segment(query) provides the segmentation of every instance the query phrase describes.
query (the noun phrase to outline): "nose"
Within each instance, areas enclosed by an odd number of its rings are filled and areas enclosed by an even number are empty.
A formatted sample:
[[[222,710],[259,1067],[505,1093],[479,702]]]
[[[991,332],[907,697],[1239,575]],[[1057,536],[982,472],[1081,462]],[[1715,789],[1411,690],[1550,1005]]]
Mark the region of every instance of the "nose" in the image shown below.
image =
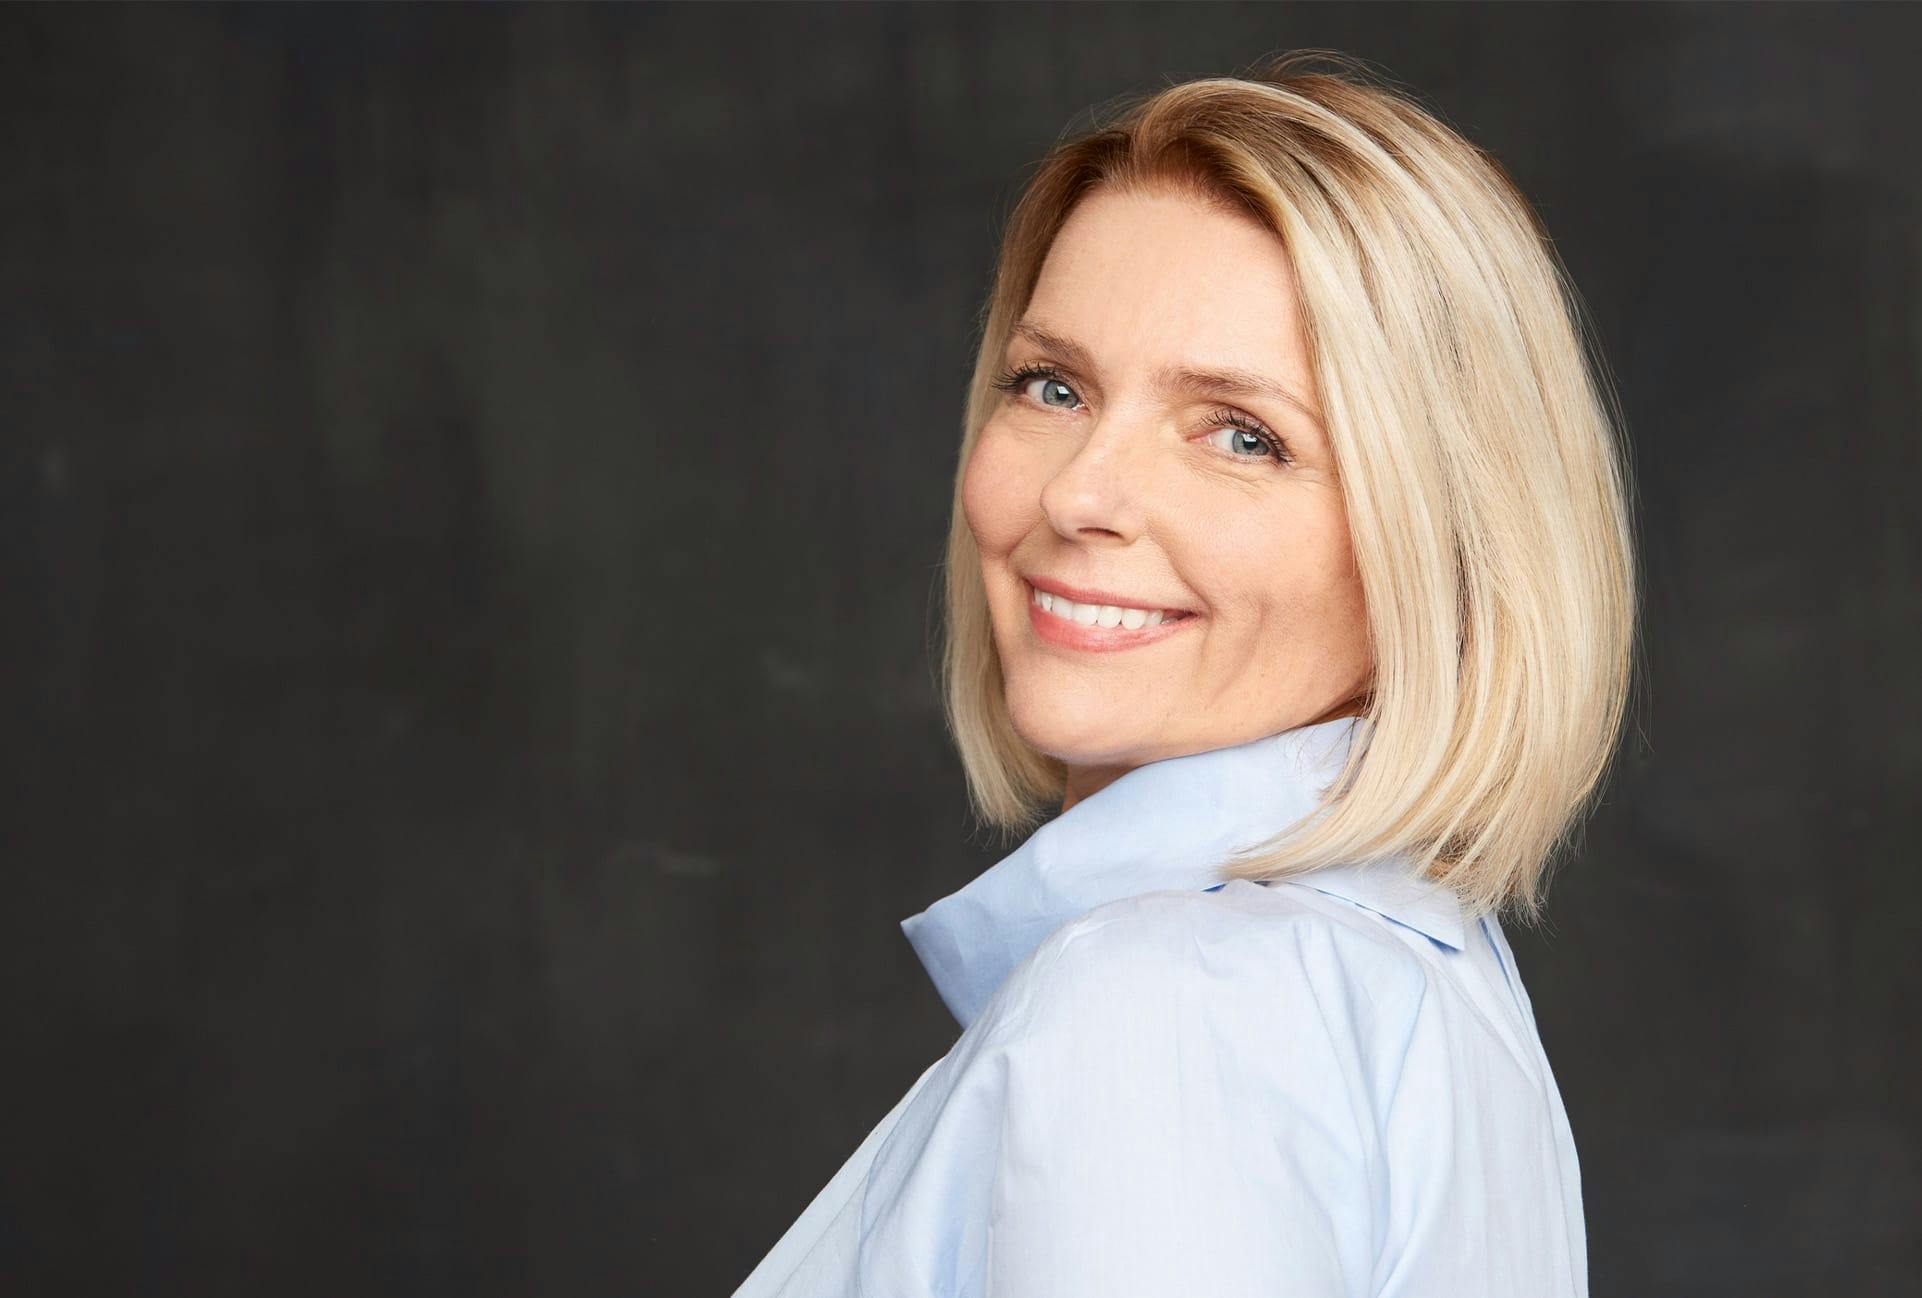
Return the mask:
[[[1086,439],[1044,484],[1041,494],[1041,508],[1058,534],[1071,541],[1117,545],[1132,543],[1142,532],[1151,486],[1147,449],[1154,435],[1147,415],[1131,420],[1111,412],[1095,423]]]

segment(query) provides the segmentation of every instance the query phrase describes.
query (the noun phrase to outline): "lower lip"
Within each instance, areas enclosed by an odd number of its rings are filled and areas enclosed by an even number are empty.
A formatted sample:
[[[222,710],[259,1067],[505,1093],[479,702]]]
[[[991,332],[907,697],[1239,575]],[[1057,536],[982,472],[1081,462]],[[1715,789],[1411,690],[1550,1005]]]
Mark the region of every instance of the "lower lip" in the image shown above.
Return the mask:
[[[1041,608],[1034,598],[1034,589],[1024,583],[1030,620],[1036,633],[1042,640],[1059,647],[1092,652],[1108,652],[1134,648],[1156,643],[1180,633],[1201,619],[1194,615],[1132,630],[1123,626],[1105,627],[1081,624],[1069,618],[1062,618]]]

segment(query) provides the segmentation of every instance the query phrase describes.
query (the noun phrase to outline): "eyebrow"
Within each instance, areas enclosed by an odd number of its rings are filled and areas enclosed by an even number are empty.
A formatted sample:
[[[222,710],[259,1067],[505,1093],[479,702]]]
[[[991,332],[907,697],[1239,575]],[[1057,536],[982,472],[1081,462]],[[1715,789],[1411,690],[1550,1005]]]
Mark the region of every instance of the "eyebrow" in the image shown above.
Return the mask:
[[[1167,365],[1158,370],[1153,381],[1157,388],[1165,392],[1198,393],[1224,399],[1264,398],[1287,404],[1320,426],[1322,422],[1320,414],[1293,389],[1257,372],[1237,367],[1199,367],[1184,365]],[[1079,370],[1090,372],[1096,368],[1089,352],[1079,344],[1038,324],[1024,319],[1013,326],[1012,332],[1045,350],[1058,354]]]

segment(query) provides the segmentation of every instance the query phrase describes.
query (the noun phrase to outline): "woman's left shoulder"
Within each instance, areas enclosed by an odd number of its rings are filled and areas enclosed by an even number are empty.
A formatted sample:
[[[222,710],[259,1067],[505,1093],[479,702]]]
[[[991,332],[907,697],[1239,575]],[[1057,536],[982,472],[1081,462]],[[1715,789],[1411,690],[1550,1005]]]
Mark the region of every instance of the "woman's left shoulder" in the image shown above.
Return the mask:
[[[1201,1034],[1235,1042],[1242,1060],[1253,1063],[1267,1047],[1279,1064],[1321,1066],[1333,1055],[1373,1073],[1377,1057],[1402,1051],[1415,1020],[1433,1000],[1433,969],[1418,953],[1366,914],[1298,889],[1272,889],[1238,879],[1216,891],[1168,890],[1137,894],[1095,907],[1058,928],[1013,972],[997,994],[997,1017],[1029,1035],[1051,1032],[1083,1041],[1120,1030],[1137,1042],[1158,1035],[1188,1038]]]
[[[1205,985],[1215,992],[1231,992],[1230,981],[1252,990],[1279,990],[1275,984],[1299,986],[1305,976],[1319,984],[1340,982],[1382,1001],[1418,997],[1430,982],[1433,966],[1386,926],[1353,907],[1306,890],[1268,887],[1238,879],[1217,890],[1162,890],[1133,895],[1095,907],[1058,928],[1029,959],[1030,970],[1053,982],[1084,978],[1122,993],[1140,982]]]

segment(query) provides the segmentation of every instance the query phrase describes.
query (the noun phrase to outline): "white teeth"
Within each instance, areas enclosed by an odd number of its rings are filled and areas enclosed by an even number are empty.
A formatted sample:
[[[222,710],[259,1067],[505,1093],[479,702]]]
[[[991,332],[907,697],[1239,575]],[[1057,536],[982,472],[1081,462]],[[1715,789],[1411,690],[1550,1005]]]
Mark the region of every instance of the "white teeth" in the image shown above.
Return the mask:
[[[1033,592],[1034,602],[1052,614],[1085,626],[1096,625],[1103,627],[1121,626],[1131,630],[1160,624],[1165,618],[1164,611],[1117,606],[1076,603],[1035,588]]]

